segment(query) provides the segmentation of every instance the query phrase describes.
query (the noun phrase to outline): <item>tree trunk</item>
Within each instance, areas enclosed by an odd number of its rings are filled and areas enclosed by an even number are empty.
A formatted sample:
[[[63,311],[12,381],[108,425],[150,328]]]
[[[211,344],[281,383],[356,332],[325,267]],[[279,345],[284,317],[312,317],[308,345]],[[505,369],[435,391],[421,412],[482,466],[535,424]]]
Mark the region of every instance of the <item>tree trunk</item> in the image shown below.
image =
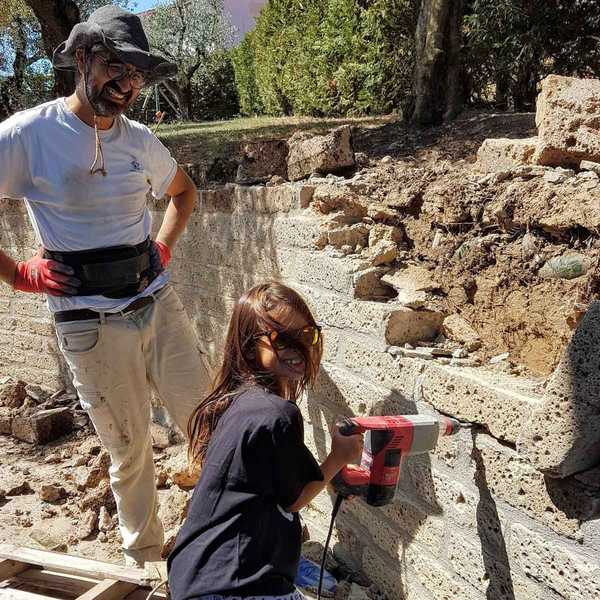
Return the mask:
[[[177,109],[178,113],[176,117],[189,120],[189,116],[186,112],[186,101],[178,80],[170,79],[162,82],[176,100],[177,104]]]
[[[416,60],[414,83],[415,108],[411,120],[422,127],[440,123],[444,118],[450,119],[455,117],[461,109],[464,95],[462,71],[460,59],[460,51],[462,43],[462,35],[461,28],[463,12],[463,0],[422,0],[415,36]]]
[[[68,37],[71,30],[80,20],[80,13],[77,4],[72,0],[24,0],[34,13],[40,24],[44,49],[48,58],[52,60],[54,49]],[[54,94],[58,97],[68,95],[73,92],[75,85],[74,73],[69,71],[55,70]]]

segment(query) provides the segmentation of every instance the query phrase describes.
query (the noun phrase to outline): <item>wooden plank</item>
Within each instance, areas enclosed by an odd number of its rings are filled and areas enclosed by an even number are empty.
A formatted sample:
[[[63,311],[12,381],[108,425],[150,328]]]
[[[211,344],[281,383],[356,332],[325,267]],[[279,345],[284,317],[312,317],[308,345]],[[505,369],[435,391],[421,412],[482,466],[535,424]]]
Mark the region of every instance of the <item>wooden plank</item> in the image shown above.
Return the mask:
[[[43,569],[35,568],[31,568],[17,575],[15,581],[19,583],[22,582],[28,585],[32,585],[63,594],[75,598],[86,592],[99,583],[97,579],[70,574],[58,573]]]
[[[58,573],[66,573],[91,577],[99,580],[112,579],[134,583],[141,586],[151,587],[156,583],[156,579],[149,579],[145,573],[144,569],[125,566],[88,559],[56,552],[32,549],[9,544],[0,544],[0,558],[8,559],[37,565]]]
[[[127,596],[130,592],[139,587],[134,583],[107,579],[103,580],[105,581],[100,582],[93,588],[78,597],[78,600],[121,600]]]
[[[30,565],[26,563],[6,558],[1,560],[0,561],[0,581],[12,578],[19,573],[28,569]]]
[[[51,596],[46,595],[18,589],[5,588],[0,592],[2,600],[57,600]]]

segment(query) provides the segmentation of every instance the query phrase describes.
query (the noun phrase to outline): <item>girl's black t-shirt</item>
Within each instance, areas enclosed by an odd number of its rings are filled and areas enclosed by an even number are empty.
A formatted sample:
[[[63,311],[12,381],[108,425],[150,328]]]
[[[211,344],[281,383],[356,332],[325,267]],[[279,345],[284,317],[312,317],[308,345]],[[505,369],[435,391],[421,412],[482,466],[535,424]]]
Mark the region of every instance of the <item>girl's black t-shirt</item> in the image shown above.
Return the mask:
[[[222,416],[211,438],[204,464],[189,507],[188,514],[168,560],[170,593],[173,600],[191,600],[205,594],[248,596],[259,595],[283,595],[292,592],[301,551],[301,527],[298,514],[286,511],[298,498],[305,485],[310,482],[324,480],[319,465],[303,442],[303,419],[297,406],[257,386],[241,392]]]

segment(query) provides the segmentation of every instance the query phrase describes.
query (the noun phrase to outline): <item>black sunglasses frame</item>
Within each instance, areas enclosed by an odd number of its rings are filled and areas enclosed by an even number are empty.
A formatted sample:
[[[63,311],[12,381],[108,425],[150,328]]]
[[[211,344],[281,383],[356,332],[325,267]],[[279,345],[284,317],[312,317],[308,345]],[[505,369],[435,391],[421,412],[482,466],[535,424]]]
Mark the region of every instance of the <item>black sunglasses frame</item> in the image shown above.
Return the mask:
[[[315,347],[322,338],[322,327],[317,325],[293,331],[287,331],[271,330],[258,332],[252,337],[255,339],[262,337],[267,337],[275,350],[282,350],[286,348],[293,347],[299,344],[309,348]],[[315,340],[314,337],[314,331],[313,336],[314,341],[309,345],[303,344],[299,335],[309,329],[315,330],[317,332]],[[280,337],[283,344],[276,342]],[[292,343],[285,343],[286,339]],[[273,339],[273,334],[275,334],[275,339]]]

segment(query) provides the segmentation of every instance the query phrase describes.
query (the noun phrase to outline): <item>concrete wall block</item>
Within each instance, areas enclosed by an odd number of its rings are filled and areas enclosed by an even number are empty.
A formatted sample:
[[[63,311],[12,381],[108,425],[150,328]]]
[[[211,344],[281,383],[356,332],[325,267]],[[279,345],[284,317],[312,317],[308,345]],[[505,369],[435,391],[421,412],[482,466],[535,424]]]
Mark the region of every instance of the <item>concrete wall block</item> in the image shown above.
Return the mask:
[[[311,252],[302,250],[282,248],[277,250],[277,268],[282,278],[301,283],[314,285],[346,295],[351,295],[353,288],[353,274],[361,261],[348,258],[332,258],[321,252]]]
[[[536,600],[540,599],[549,600],[557,597],[554,593],[541,587],[526,577],[518,573],[510,563],[506,548],[496,554],[489,554],[486,548],[476,540],[472,541],[459,531],[452,531],[449,537],[448,550],[448,559],[453,569],[457,573],[475,588],[484,593],[486,598],[503,599]]]
[[[393,312],[393,308],[389,304],[376,302],[355,300],[335,294],[330,293],[307,286],[299,285],[297,289],[307,301],[312,311],[320,322],[341,329],[355,331],[359,333],[372,335],[383,342],[385,337],[385,331],[387,322]]]
[[[537,146],[538,138],[516,139],[498,138],[500,139],[485,139],[477,153],[477,167],[482,171],[488,173],[509,170],[520,165],[531,163]]]
[[[566,599],[589,600],[594,600],[600,597],[600,560],[597,553],[586,555],[574,544],[566,544],[550,537],[531,530],[519,523],[514,523],[511,530],[511,545],[510,549],[511,559],[527,576],[535,581],[543,584]]]
[[[385,414],[403,414],[414,411],[411,403],[400,393],[368,382],[359,376],[340,368],[329,365],[324,365],[315,385],[314,391],[309,394],[310,405],[316,410],[320,407],[340,415],[355,416],[363,416]]]
[[[438,600],[484,600],[487,596],[474,588],[462,577],[462,573],[454,573],[449,566],[440,561],[428,557],[409,548],[406,554],[405,561],[407,572],[407,580],[413,577]]]
[[[539,522],[546,525],[561,535],[572,537],[579,535],[579,519],[568,517],[567,513],[574,514],[583,503],[581,496],[571,497],[567,494],[563,495],[561,505],[563,510],[556,506],[549,493],[543,474],[535,469],[527,460],[519,456],[515,450],[501,445],[488,436],[478,436],[476,440],[476,451],[472,453],[477,471],[475,477],[482,482],[494,497],[501,499],[510,505],[521,510]]]
[[[325,326],[322,330],[323,342],[323,356],[322,361],[325,362],[333,363],[337,360],[340,344],[340,335],[334,330]]]
[[[485,424],[495,437],[512,442],[516,441],[522,424],[526,421],[539,400],[511,384],[511,379],[494,374],[488,374],[476,369],[453,367],[428,363],[419,381],[419,388],[416,394],[416,399],[425,401],[442,412],[454,415],[463,420]]]
[[[370,539],[368,541],[368,545],[374,545],[381,551],[386,553],[391,561],[402,555],[404,544],[407,540],[406,532],[402,532],[395,528],[391,522],[386,519],[379,509],[373,507],[369,507],[363,500],[357,498],[351,501],[347,501],[343,503],[340,512],[347,518],[349,522],[355,522],[369,532]]]
[[[387,598],[395,600],[407,600],[408,590],[405,582],[404,569],[399,567],[397,561],[379,553],[372,545],[366,545],[363,552],[362,559],[362,566],[363,570],[368,576],[386,596]]]
[[[600,343],[600,302],[593,302],[581,320],[555,371],[548,382],[541,403],[533,413],[523,429],[518,445],[519,451],[538,468],[550,476],[562,478],[597,465],[600,442],[600,355],[597,350]]]
[[[310,249],[315,249],[315,243],[320,236],[320,219],[308,216],[299,216],[295,217],[278,217],[272,220],[272,241],[278,247],[290,247]]]
[[[427,549],[429,553],[435,556],[440,555],[445,544],[445,522],[443,518],[431,515],[409,502],[406,498],[396,497],[393,502],[379,509],[402,533],[404,543],[408,545],[416,542]]]
[[[372,346],[365,340],[344,337],[342,349],[343,364],[349,369],[378,385],[381,385],[402,396],[409,402],[413,402],[415,395],[415,387],[420,373],[423,367],[423,362],[415,359],[401,359],[393,356]],[[408,410],[412,405],[414,414],[414,404],[403,407],[403,412]],[[383,412],[380,414],[395,414],[392,412]],[[395,405],[395,411],[399,408]]]
[[[16,316],[29,317],[42,320],[48,318],[48,311],[43,297],[39,296],[32,297],[31,295],[20,294],[12,301],[12,314]]]
[[[233,212],[236,200],[235,193],[235,188],[232,186],[223,186],[225,187],[211,189],[199,190],[198,198],[198,202],[195,208],[195,212],[211,212],[224,213]]]
[[[420,341],[430,341],[434,339],[438,336],[444,317],[442,313],[426,310],[413,310],[409,308],[399,307],[392,312],[387,323],[385,337],[388,344],[402,347],[405,343],[414,344]]]
[[[600,161],[600,140],[599,131],[600,107],[600,79],[583,79],[553,75],[549,75],[542,83],[536,106],[536,124],[538,128],[539,144],[534,160],[539,164],[556,166],[563,165],[577,166],[581,160]]]

